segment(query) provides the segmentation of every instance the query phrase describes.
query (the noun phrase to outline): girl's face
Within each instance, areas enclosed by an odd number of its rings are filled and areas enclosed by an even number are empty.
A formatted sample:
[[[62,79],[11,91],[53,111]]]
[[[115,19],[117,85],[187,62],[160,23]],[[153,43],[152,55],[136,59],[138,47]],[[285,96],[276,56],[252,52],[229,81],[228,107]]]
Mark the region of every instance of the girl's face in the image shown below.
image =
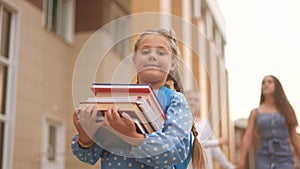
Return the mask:
[[[275,90],[275,85],[274,80],[271,76],[267,76],[263,79],[262,83],[262,87],[261,88],[263,95],[267,95],[274,94]]]
[[[164,37],[164,36],[156,34],[150,34],[144,36],[141,40],[139,45],[137,49],[137,53],[133,59],[134,63],[134,67],[136,68],[138,74],[138,78],[140,83],[161,84],[163,85],[165,82],[168,74],[170,70],[175,70],[175,62],[172,58],[172,51],[169,44],[169,40]]]

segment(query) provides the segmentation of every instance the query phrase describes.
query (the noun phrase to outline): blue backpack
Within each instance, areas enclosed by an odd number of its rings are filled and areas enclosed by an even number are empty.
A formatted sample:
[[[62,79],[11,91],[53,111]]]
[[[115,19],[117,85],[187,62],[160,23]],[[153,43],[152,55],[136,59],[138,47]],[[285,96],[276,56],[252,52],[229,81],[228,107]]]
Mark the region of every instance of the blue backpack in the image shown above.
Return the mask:
[[[162,107],[164,111],[165,112],[166,112],[171,103],[171,98],[173,94],[174,91],[164,86],[163,86],[158,93],[158,99],[160,100],[161,104],[161,105],[165,105],[165,107]],[[188,156],[182,163],[178,163],[174,165],[175,169],[185,169],[187,168],[192,156],[192,131],[190,134],[190,142],[191,148],[189,149]]]

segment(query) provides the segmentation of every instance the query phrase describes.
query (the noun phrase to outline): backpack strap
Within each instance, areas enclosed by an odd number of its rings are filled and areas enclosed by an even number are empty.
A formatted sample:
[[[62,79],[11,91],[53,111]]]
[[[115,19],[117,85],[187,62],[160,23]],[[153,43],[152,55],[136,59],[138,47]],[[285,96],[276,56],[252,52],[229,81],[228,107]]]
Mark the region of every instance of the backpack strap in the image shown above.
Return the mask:
[[[159,101],[161,105],[164,112],[166,113],[171,103],[172,96],[174,92],[174,91],[170,89],[165,86],[162,86],[158,92],[157,95]]]
[[[170,89],[165,86],[161,87],[157,94],[158,100],[160,101],[162,108],[164,110],[165,114],[171,103],[172,96],[174,92],[174,91]],[[174,165],[174,168],[177,169],[186,169],[188,166],[192,156],[192,133],[190,133],[190,147],[187,158],[181,163],[178,163]]]

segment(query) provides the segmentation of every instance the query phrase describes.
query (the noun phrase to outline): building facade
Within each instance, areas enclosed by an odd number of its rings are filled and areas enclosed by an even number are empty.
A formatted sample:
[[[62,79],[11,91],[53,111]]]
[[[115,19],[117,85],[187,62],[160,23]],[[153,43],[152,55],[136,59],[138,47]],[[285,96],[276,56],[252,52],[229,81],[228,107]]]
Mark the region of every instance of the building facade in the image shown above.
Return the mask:
[[[88,2],[81,0],[0,0],[0,7],[0,83],[0,169],[14,169],[18,168],[29,169],[60,169],[99,168],[98,164],[91,166],[82,163],[73,156],[70,147],[71,138],[76,132],[72,123],[72,113],[78,102],[91,94],[88,88],[92,82],[134,82],[135,75],[130,60],[133,42],[137,35],[147,28],[171,27],[177,34],[182,56],[181,61],[184,89],[198,89],[201,93],[201,112],[207,112],[215,133],[216,137],[222,136],[230,139],[230,145],[234,145],[233,129],[229,116],[227,80],[227,71],[225,62],[224,49],[226,41],[224,20],[216,2],[212,0],[154,0],[150,1],[130,0],[92,0]],[[222,147],[229,159],[233,162],[235,146]]]

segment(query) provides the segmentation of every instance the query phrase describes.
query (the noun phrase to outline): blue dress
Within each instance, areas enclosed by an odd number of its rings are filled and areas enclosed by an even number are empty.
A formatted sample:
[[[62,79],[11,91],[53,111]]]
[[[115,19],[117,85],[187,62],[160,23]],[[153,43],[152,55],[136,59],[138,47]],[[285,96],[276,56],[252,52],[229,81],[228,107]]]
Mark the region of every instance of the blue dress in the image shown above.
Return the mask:
[[[116,146],[111,146],[109,149],[105,148],[109,146],[102,146],[103,142],[98,142],[88,149],[82,149],[76,141],[78,134],[73,137],[71,146],[73,154],[80,160],[93,165],[101,158],[101,169],[142,169],[173,169],[174,164],[183,162],[188,155],[190,148],[190,142],[192,122],[192,116],[184,95],[178,92],[173,92],[171,98],[164,97],[164,93],[168,92],[169,89],[163,86],[158,92],[158,98],[165,112],[166,116],[163,131],[159,131],[148,134],[146,134],[143,143],[138,146],[132,146],[124,142]],[[110,142],[105,142],[105,144],[110,144]],[[112,143],[114,139],[110,139]]]
[[[256,151],[255,169],[294,169],[294,164],[293,155],[288,139],[289,134],[288,127],[285,122],[285,118],[279,113],[275,113],[271,114],[267,113],[260,113],[256,108],[257,114],[257,119],[256,121],[260,137],[260,141],[257,152]]]

